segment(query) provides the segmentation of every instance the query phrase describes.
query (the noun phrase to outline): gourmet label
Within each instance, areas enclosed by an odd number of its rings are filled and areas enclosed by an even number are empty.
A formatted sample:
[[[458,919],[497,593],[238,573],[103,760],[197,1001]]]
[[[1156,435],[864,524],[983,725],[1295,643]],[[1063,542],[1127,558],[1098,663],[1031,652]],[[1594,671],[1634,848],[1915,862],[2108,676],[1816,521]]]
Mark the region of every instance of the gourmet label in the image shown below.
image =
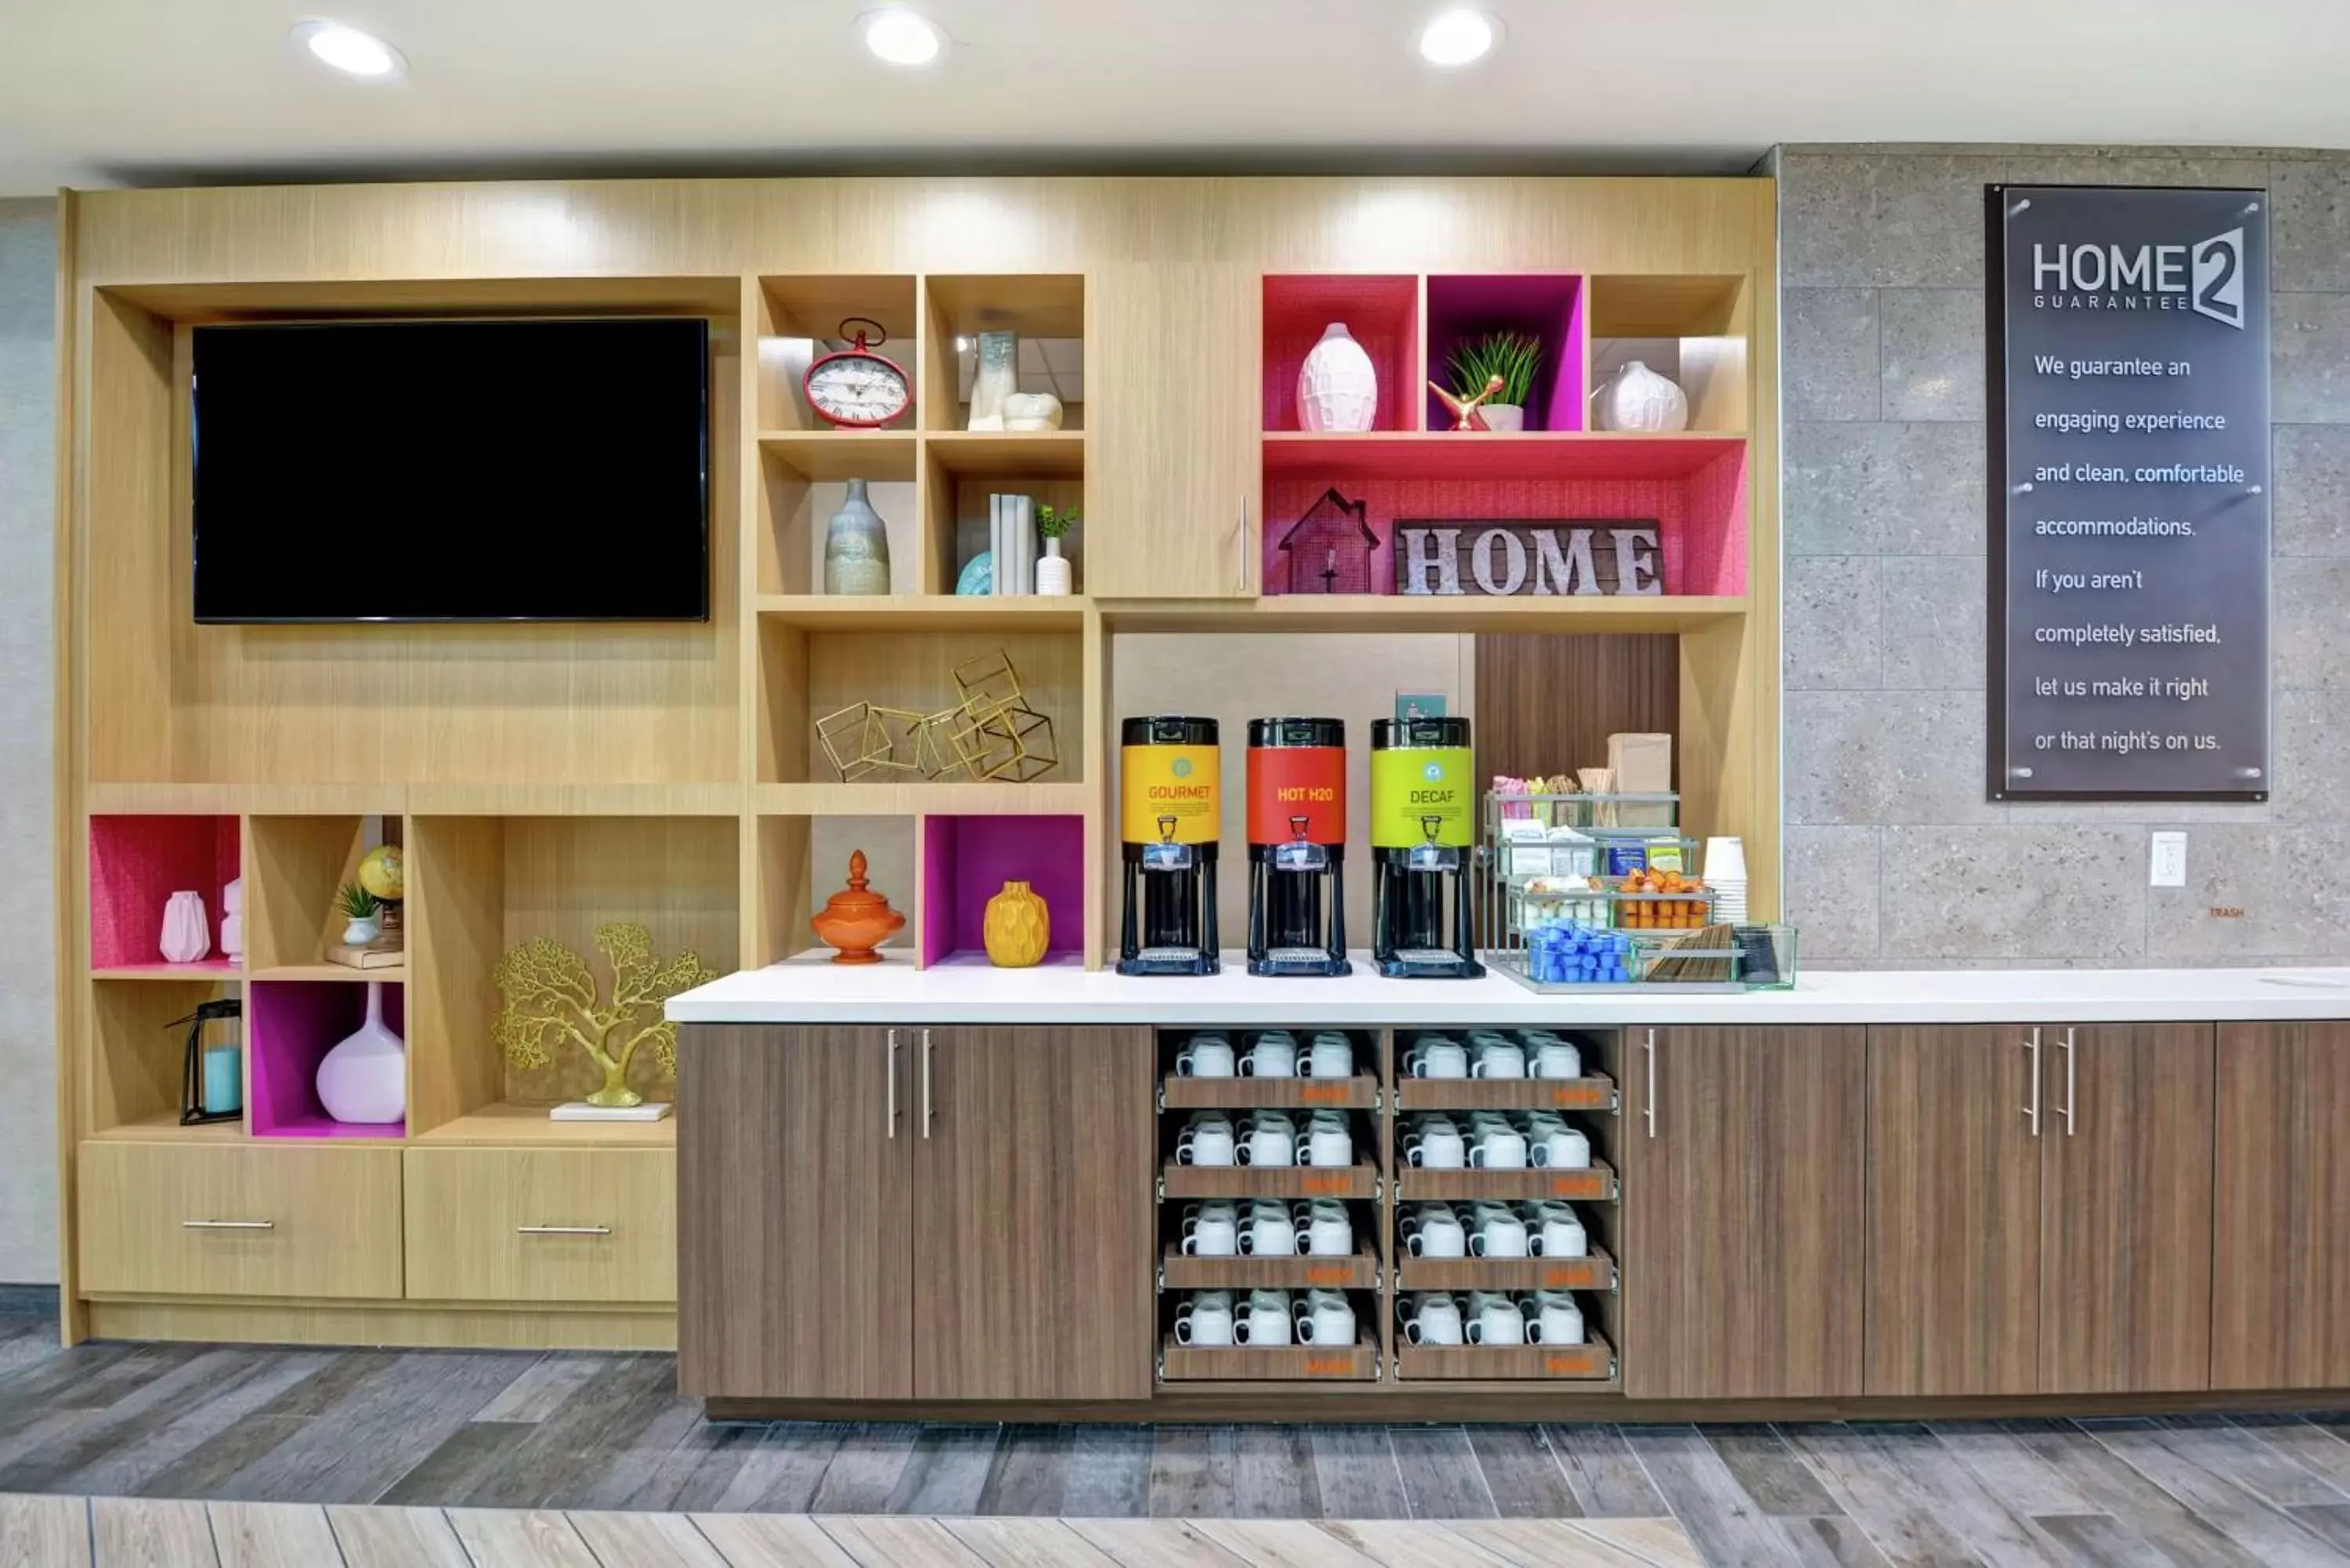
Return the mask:
[[[1322,846],[1342,846],[1346,838],[1345,799],[1346,751],[1337,747],[1253,747],[1247,751],[1247,836],[1251,844],[1270,845],[1290,842],[1298,836],[1293,818],[1305,817],[1305,838]]]
[[[1468,747],[1374,750],[1370,754],[1370,842],[1375,848],[1404,848],[1429,843],[1426,818],[1437,818],[1436,845],[1465,848],[1472,843],[1471,753]]]
[[[1219,776],[1220,747],[1158,744],[1121,747],[1121,838],[1126,843],[1146,844],[1168,841],[1181,844],[1213,844],[1220,836]],[[1161,818],[1173,818],[1171,839],[1162,833]]]

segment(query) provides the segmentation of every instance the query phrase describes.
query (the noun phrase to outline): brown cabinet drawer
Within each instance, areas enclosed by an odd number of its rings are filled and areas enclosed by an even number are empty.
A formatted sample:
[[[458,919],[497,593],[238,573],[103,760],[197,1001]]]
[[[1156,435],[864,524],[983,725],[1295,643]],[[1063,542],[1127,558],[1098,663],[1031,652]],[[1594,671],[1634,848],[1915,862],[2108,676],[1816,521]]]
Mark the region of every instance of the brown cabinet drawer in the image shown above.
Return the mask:
[[[672,1302],[676,1301],[675,1156],[671,1149],[410,1147],[406,1152],[407,1295],[415,1300],[530,1302]]]
[[[81,1287],[91,1293],[399,1299],[402,1293],[400,1149],[272,1147],[255,1144],[207,1147],[95,1141],[81,1145],[77,1170]]]

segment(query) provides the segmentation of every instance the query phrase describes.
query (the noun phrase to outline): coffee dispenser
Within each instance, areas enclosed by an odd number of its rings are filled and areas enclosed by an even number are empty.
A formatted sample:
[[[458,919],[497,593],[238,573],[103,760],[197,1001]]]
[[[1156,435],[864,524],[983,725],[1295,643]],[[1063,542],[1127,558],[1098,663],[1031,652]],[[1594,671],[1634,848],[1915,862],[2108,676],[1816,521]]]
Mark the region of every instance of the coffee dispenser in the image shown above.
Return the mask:
[[[1464,717],[1412,717],[1372,722],[1369,806],[1374,881],[1374,954],[1382,975],[1393,978],[1471,978],[1484,973],[1474,955],[1473,902],[1468,882],[1472,844],[1472,774],[1470,722]]]
[[[1343,870],[1346,834],[1346,763],[1344,722],[1328,717],[1251,719],[1247,733],[1247,832],[1250,883],[1249,973],[1274,976],[1341,976],[1351,971],[1345,951]]]
[[[1219,723],[1211,718],[1162,715],[1125,719],[1121,724],[1120,785],[1123,895],[1120,974],[1206,975],[1219,971],[1215,877],[1220,827]]]

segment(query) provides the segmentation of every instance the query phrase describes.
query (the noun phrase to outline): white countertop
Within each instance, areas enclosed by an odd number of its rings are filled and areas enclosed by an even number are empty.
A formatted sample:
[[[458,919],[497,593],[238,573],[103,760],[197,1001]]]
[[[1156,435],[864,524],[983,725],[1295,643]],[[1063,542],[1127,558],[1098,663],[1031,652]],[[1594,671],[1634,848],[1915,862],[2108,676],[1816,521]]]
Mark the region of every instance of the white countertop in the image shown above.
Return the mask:
[[[1067,965],[1003,971],[977,961],[916,971],[910,954],[894,952],[874,966],[840,966],[817,954],[727,977],[670,1000],[666,1016],[686,1023],[938,1023],[1409,1026],[1806,1023],[2052,1023],[2350,1019],[2350,968],[2286,969],[1823,971],[1805,974],[1794,990],[1727,994],[1540,995],[1498,972],[1472,981],[1398,981],[1380,978],[1361,951],[1353,975],[1336,979],[1262,979],[1246,974],[1243,954],[1226,952],[1223,971],[1212,977],[1128,977]]]

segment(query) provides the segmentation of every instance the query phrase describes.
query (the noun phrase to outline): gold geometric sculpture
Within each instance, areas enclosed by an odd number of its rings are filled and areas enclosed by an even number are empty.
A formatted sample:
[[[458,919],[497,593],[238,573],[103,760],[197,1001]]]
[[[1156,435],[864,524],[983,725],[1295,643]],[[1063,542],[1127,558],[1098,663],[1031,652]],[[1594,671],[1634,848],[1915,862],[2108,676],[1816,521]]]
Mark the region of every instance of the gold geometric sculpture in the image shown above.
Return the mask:
[[[927,715],[868,702],[857,702],[816,721],[821,747],[843,782],[856,782],[879,774],[917,774],[936,780],[964,773],[974,778],[1025,783],[1044,776],[1060,764],[1052,720],[1028,704],[1020,678],[1007,653],[1000,649],[954,666],[952,675],[958,692],[957,705]]]
[[[675,1078],[677,1026],[662,1018],[662,1003],[675,994],[719,978],[689,949],[664,965],[653,957],[649,929],[639,923],[612,922],[598,927],[593,944],[609,961],[612,999],[600,1006],[598,983],[578,954],[547,936],[537,936],[507,951],[494,967],[493,980],[506,1000],[494,1025],[494,1039],[510,1065],[533,1070],[551,1064],[556,1046],[567,1040],[584,1051],[603,1073],[603,1086],[586,1097],[588,1104],[606,1108],[637,1106],[643,1096],[626,1084],[629,1066],[639,1048],[650,1047],[664,1080]],[[640,1022],[649,1008],[652,1022]]]

